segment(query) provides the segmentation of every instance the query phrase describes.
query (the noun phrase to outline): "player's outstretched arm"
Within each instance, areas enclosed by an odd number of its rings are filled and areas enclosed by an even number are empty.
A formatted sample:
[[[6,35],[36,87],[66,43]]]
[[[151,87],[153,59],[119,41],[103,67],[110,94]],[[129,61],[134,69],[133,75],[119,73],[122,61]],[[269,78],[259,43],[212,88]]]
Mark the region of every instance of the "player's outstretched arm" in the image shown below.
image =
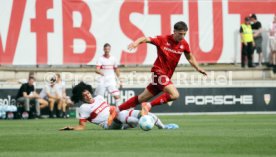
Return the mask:
[[[86,126],[86,122],[82,121],[80,121],[78,126],[70,127],[72,126],[67,126],[58,130],[62,131],[74,131],[72,130],[79,131],[84,130]]]
[[[130,50],[130,51],[136,48],[137,48],[137,46],[143,43],[149,43],[150,42],[150,38],[146,37],[141,37],[139,38],[132,43],[128,45],[128,50]]]
[[[202,69],[199,67],[197,62],[194,56],[190,53],[184,53],[186,58],[191,65],[199,72],[206,76],[207,76],[207,74],[204,69]]]
[[[96,69],[96,71],[95,72],[100,75],[103,76],[104,76],[103,72],[99,69],[101,68],[97,66]]]

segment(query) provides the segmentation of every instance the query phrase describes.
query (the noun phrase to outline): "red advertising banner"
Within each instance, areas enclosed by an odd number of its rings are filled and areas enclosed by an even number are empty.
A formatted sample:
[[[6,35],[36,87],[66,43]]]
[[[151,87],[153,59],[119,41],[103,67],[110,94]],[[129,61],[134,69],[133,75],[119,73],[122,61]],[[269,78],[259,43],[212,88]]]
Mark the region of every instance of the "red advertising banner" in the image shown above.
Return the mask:
[[[153,37],[161,34],[163,35],[172,33],[174,23],[181,20],[187,22],[189,29],[186,39],[189,43],[192,51],[199,62],[214,63],[227,63],[240,62],[240,50],[239,27],[245,16],[247,16],[252,13],[256,13],[260,22],[262,23],[265,36],[276,10],[276,0],[210,0],[206,1],[192,0],[124,0],[6,0],[0,2],[0,64],[15,65],[26,65],[49,64],[56,65],[77,64],[94,65],[98,57],[103,54],[103,44],[110,43],[112,47],[112,54],[117,57],[118,61],[122,64],[152,64],[156,56],[156,49],[153,45],[147,44],[140,45],[134,53],[127,50],[127,45],[137,38],[143,36],[148,36]],[[187,63],[186,59],[181,59],[180,63]],[[269,51],[264,43],[264,52]]]

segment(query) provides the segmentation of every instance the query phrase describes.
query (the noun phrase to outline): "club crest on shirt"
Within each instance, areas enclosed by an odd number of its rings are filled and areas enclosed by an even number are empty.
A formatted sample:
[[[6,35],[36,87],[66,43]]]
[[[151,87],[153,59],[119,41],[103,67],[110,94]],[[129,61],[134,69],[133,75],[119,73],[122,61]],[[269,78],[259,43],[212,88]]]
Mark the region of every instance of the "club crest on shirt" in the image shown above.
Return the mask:
[[[183,49],[185,47],[182,45],[180,45],[180,49]]]

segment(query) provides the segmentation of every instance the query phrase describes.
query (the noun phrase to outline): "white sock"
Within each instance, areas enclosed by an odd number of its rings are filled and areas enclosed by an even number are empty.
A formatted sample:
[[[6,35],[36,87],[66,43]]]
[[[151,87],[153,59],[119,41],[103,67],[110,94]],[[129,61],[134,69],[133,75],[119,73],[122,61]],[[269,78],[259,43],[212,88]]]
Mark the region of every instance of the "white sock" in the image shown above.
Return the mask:
[[[116,112],[119,113],[120,112],[119,107],[120,106],[116,106]]]
[[[155,127],[156,125],[159,129],[163,129],[165,127],[161,120],[154,114],[153,113],[149,113],[150,116],[152,116],[155,122]]]

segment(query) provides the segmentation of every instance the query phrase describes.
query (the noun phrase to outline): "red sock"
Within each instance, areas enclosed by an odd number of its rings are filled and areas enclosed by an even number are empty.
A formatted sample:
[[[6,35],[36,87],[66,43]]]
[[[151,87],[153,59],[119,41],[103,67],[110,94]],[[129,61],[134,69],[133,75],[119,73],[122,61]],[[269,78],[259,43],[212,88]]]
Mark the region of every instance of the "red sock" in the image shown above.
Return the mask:
[[[120,111],[129,109],[130,108],[134,107],[139,104],[138,97],[139,96],[135,96],[131,98],[119,106],[119,109]]]
[[[155,99],[151,102],[151,106],[161,105],[162,104],[167,102],[171,100],[170,95],[167,93],[165,93],[161,95]]]

